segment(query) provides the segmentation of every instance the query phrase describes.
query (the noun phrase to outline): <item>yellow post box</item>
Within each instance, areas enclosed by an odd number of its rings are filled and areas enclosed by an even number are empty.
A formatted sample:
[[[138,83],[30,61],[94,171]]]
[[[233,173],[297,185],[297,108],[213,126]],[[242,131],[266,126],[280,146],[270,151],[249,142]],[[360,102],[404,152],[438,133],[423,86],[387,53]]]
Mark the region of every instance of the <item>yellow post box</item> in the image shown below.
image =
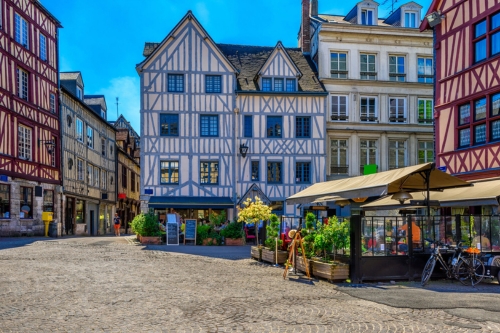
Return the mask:
[[[53,221],[53,212],[42,212],[42,221],[44,222],[45,230],[45,237],[48,237],[49,222]]]

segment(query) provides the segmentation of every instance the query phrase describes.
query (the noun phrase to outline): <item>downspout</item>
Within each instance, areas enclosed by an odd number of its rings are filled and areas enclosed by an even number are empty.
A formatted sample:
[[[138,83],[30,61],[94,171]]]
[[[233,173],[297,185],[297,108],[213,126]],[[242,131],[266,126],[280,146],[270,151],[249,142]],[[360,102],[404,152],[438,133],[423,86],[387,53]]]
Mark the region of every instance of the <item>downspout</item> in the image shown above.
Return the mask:
[[[60,85],[60,70],[59,66],[60,62],[59,43],[59,27],[56,27],[56,39],[57,43],[56,48],[56,58],[57,80],[57,91],[58,95],[57,98],[58,102],[59,120],[59,129],[60,147],[59,151],[60,163],[60,177],[61,181],[60,200],[60,219],[61,227],[60,225],[61,237],[64,235],[63,229],[65,229],[64,212],[64,199],[63,201],[64,193],[64,161],[63,154],[64,150],[63,139],[64,138],[62,128],[63,121],[62,116],[62,99]]]

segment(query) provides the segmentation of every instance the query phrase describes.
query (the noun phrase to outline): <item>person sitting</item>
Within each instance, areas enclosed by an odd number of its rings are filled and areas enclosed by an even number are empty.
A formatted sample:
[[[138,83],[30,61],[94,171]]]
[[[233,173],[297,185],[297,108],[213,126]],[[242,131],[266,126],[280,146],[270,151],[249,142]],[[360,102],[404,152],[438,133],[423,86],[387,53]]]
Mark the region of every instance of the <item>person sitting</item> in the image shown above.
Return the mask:
[[[406,223],[398,229],[398,235],[402,234],[406,237],[399,240],[398,243],[398,250],[401,251],[406,252],[408,249],[408,243],[409,241],[407,236],[408,234],[408,224]],[[418,246],[419,243],[420,245],[421,239],[421,231],[420,226],[419,228],[413,219],[412,219],[411,223],[412,229],[412,242],[414,247]]]
[[[486,233],[483,233],[481,236],[477,235],[474,239],[472,243],[472,246],[477,246],[478,249],[483,250],[488,250],[491,248],[491,244],[489,239],[486,237]]]

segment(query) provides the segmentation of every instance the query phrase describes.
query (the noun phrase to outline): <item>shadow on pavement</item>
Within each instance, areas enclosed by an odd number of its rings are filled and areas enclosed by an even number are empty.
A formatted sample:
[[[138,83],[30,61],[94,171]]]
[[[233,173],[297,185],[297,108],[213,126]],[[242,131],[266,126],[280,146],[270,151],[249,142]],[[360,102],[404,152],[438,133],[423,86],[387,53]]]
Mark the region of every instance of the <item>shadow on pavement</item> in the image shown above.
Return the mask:
[[[1,250],[20,247],[30,245],[38,241],[53,241],[54,239],[55,238],[39,237],[3,237],[1,238],[0,239],[0,250]]]
[[[212,258],[224,259],[231,260],[241,260],[250,258],[250,246],[206,246],[184,245],[146,245],[143,250],[163,251],[169,253],[183,254],[207,257]]]

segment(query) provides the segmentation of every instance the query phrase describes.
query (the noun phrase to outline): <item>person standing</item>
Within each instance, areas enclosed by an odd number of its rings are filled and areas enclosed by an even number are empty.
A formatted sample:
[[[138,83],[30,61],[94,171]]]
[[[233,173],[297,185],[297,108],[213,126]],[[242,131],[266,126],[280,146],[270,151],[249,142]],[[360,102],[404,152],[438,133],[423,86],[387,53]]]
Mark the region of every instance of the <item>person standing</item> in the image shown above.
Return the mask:
[[[120,236],[120,228],[121,224],[120,217],[119,218],[118,213],[115,213],[114,222],[115,237],[116,236]]]

